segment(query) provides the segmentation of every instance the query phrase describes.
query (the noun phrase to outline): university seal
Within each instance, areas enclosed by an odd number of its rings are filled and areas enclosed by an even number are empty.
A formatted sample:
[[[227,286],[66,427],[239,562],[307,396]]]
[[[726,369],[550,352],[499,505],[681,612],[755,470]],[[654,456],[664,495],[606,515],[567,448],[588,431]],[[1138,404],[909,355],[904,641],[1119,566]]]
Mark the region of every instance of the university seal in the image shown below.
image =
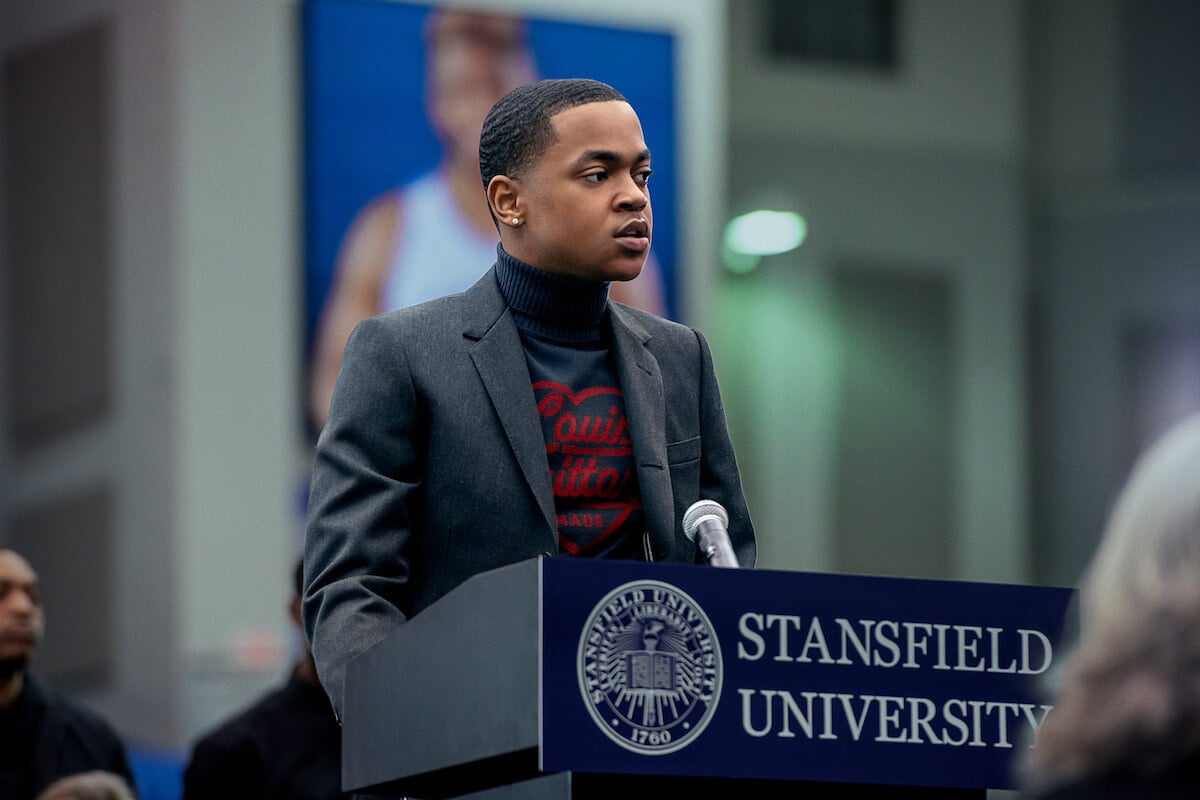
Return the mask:
[[[630,582],[613,590],[596,605],[580,637],[577,660],[580,690],[593,720],[608,737],[626,749],[648,755],[666,754],[682,749],[700,735],[715,711],[721,690],[722,665],[720,648],[711,624],[703,610],[689,595],[666,583],[652,580]]]

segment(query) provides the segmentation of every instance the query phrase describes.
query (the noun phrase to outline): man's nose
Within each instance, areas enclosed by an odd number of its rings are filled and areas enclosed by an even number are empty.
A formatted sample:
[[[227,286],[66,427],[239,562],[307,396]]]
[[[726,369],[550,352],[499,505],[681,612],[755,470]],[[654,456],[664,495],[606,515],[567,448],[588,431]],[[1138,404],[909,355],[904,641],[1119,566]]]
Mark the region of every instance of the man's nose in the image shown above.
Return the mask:
[[[649,201],[648,191],[645,186],[638,183],[630,176],[623,180],[621,190],[617,196],[617,205],[623,209],[640,210],[648,205]]]
[[[7,596],[3,599],[3,606],[21,614],[31,614],[37,610],[37,604],[28,591],[20,588],[15,588],[8,592]]]

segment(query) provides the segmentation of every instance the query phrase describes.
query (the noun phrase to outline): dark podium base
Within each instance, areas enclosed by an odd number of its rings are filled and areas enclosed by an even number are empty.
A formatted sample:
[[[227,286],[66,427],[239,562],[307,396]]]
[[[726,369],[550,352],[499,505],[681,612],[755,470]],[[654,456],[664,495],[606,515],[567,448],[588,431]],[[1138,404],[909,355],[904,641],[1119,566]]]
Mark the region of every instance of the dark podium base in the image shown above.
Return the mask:
[[[676,797],[737,797],[748,797],[757,800],[843,800],[849,796],[868,800],[986,800],[986,789],[939,788],[832,783],[780,781],[722,778],[703,778],[672,776],[637,776],[562,772],[544,775],[536,778],[458,796],[455,800],[615,800],[659,800]]]

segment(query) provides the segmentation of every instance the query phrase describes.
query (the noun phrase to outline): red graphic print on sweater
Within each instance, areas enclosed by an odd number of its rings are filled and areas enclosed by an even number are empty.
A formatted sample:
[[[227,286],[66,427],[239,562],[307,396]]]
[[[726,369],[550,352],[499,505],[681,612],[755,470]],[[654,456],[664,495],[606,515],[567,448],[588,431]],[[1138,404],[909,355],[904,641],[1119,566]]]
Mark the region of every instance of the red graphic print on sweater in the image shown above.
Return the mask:
[[[607,386],[592,387],[578,392],[556,381],[537,381],[532,384],[545,436],[551,483],[555,498],[561,550],[574,555],[600,555],[615,549],[623,535],[640,523],[641,505],[628,422],[621,389]]]

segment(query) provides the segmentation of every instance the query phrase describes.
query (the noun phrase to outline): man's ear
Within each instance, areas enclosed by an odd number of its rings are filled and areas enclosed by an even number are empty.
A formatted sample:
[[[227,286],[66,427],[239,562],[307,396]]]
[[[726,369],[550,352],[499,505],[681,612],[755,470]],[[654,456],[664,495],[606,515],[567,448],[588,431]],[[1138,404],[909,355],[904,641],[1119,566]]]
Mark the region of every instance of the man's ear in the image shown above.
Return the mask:
[[[520,183],[516,180],[504,175],[496,175],[489,182],[487,189],[487,198],[493,213],[501,223],[509,223],[514,217],[520,218],[522,212],[519,196]]]

